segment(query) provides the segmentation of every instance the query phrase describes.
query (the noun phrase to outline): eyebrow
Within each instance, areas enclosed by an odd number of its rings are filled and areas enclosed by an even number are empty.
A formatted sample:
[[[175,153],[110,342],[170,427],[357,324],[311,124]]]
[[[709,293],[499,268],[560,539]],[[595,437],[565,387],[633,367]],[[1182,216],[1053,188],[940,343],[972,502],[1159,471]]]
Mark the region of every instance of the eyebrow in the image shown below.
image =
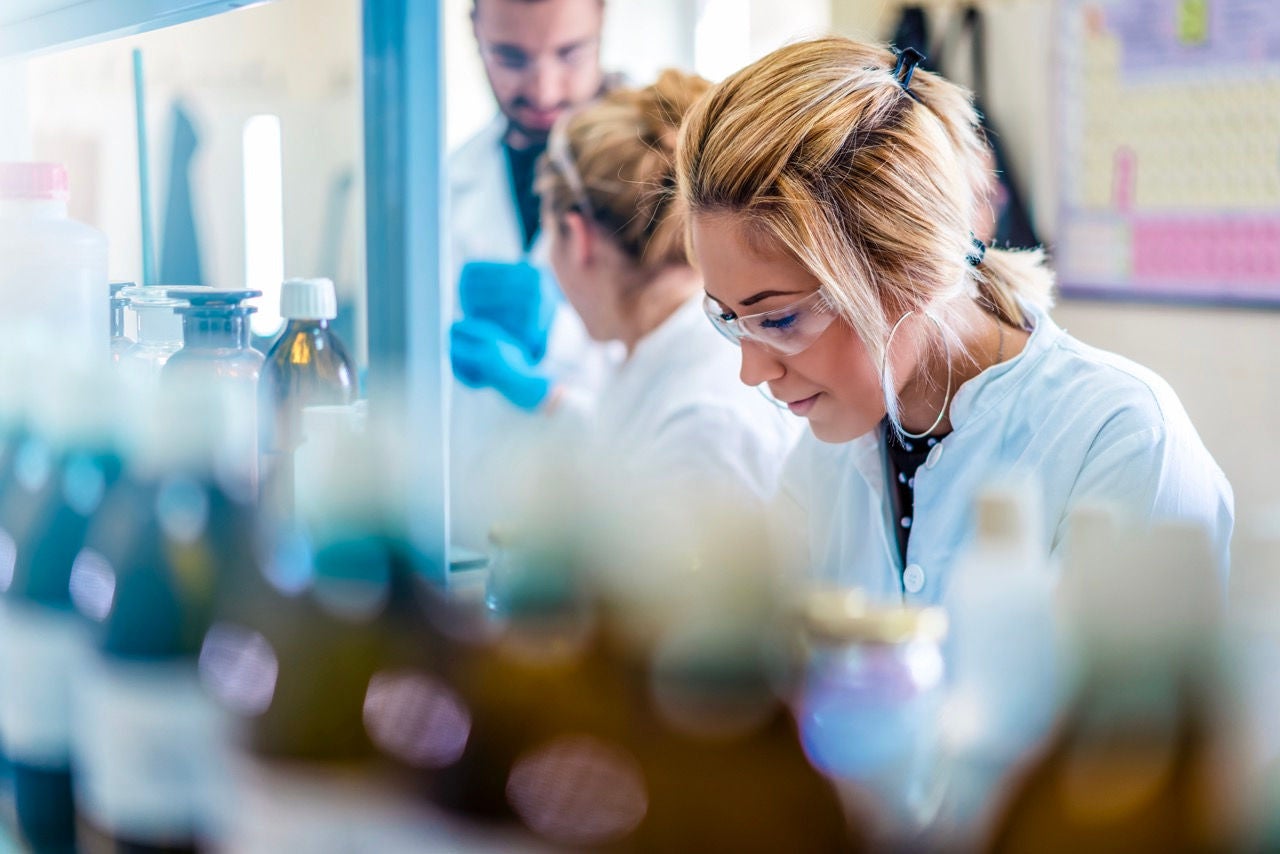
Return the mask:
[[[586,38],[581,40],[560,46],[555,49],[557,54],[562,56],[573,51],[589,47],[598,42],[596,38]]]
[[[740,305],[744,307],[750,307],[764,300],[775,296],[790,295],[797,295],[803,293],[802,291],[789,291],[767,290],[755,294],[741,301]]]

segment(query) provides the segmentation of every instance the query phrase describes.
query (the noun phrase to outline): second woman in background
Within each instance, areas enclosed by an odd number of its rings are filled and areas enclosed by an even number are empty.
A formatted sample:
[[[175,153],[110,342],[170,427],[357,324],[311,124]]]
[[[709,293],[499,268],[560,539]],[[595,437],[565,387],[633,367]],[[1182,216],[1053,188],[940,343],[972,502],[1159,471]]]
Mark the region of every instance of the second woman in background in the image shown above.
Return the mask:
[[[685,213],[676,193],[674,150],[682,118],[711,84],[700,78],[669,69],[651,87],[615,90],[594,104],[561,120],[553,132],[537,179],[552,263],[563,292],[595,340],[622,342],[627,356],[591,410],[564,390],[553,388],[540,408],[558,421],[584,421],[620,471],[646,477],[747,490],[763,499],[772,496],[783,460],[801,427],[760,395],[736,382],[737,358],[707,323],[701,307],[702,280],[686,258]],[[464,382],[489,385],[508,395],[520,395],[527,385],[547,383],[497,325],[466,319],[453,327],[452,346],[455,371]]]

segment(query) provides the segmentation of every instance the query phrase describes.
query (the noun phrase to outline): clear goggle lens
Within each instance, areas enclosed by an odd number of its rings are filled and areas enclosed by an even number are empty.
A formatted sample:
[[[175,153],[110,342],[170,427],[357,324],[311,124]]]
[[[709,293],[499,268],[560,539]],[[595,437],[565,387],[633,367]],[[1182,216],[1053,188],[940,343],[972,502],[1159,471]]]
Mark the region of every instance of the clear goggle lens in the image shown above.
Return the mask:
[[[709,296],[704,297],[704,309],[713,326],[726,338],[738,346],[745,340],[755,341],[782,355],[794,355],[810,347],[838,315],[820,291],[814,293],[792,304],[769,311],[739,317]]]

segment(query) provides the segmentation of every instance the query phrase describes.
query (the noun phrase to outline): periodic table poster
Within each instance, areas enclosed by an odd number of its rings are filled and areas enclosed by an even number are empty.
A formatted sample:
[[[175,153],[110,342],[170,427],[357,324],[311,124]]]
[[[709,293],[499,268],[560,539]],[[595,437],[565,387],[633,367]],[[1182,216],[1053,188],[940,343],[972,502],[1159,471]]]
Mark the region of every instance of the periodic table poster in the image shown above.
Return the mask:
[[[1280,0],[1058,0],[1058,129],[1060,213],[1055,260],[1064,293],[1111,297],[1280,305]]]

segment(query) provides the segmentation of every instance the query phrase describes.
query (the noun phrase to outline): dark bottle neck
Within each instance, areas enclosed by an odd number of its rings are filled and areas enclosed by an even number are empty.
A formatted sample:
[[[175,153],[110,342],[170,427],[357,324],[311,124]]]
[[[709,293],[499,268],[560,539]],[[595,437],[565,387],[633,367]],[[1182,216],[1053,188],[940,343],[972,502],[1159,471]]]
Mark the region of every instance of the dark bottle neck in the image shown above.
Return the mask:
[[[287,320],[285,332],[296,332],[314,328],[315,329],[328,330],[330,321],[326,319],[315,319],[291,318]]]
[[[183,333],[184,347],[204,349],[238,349],[243,347],[245,334],[247,328],[246,319],[242,314],[188,312],[183,315]]]

